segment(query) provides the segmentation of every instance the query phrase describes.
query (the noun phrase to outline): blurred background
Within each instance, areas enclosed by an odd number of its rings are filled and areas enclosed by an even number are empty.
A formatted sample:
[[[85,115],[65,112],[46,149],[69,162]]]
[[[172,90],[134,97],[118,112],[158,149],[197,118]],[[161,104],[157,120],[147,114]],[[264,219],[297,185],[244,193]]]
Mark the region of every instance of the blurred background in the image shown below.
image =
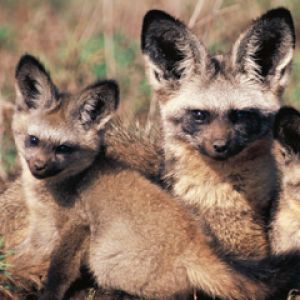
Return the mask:
[[[137,0],[25,0],[0,0],[0,59],[1,63],[0,80],[0,177],[4,178],[15,169],[15,151],[10,131],[10,120],[14,98],[14,68],[20,56],[26,52],[38,56],[52,75],[53,80],[61,90],[65,89],[72,91],[80,88],[98,78],[113,78],[119,81],[122,97],[120,113],[125,114],[128,119],[137,118],[145,125],[155,110],[151,96],[151,91],[145,77],[143,61],[139,46],[139,41],[142,19],[147,10],[156,8],[164,10],[184,21],[202,40],[212,52],[228,51],[234,41],[251,20],[273,7],[284,6],[290,9],[293,15],[298,36],[300,41],[300,15],[299,0]],[[300,43],[298,42],[294,62],[293,75],[285,95],[285,101],[300,108]]]

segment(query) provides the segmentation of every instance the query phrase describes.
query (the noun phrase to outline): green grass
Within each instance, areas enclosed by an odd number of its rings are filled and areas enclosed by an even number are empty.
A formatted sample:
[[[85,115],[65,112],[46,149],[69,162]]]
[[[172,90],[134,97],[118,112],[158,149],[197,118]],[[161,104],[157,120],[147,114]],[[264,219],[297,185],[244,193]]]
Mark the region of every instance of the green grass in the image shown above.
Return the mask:
[[[15,37],[12,27],[12,25],[3,25],[1,26],[0,27],[0,48],[5,48],[9,50],[14,48],[16,46],[14,37]]]
[[[5,253],[3,249],[4,245],[4,241],[3,237],[0,237],[0,278],[5,282],[0,282],[0,296],[2,291],[3,294],[8,294],[13,290],[13,286],[11,284],[7,283],[11,276],[9,272],[9,268],[10,266],[6,261],[7,256],[11,254],[9,253]]]

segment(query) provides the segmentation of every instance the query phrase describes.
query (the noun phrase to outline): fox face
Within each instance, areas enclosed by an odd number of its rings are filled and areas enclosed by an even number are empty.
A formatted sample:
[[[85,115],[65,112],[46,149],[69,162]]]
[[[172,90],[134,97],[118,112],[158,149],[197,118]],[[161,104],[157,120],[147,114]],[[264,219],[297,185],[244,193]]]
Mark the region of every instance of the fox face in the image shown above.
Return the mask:
[[[272,136],[274,113],[279,109],[280,97],[286,84],[290,69],[295,43],[295,36],[292,18],[289,12],[283,8],[278,8],[270,11],[255,21],[237,40],[228,54],[213,56],[209,54],[204,45],[185,25],[162,11],[151,11],[146,14],[143,25],[141,42],[149,79],[155,93],[159,100],[165,136],[168,141],[183,141],[201,153],[214,159],[219,159],[223,160],[236,155],[245,149],[266,137]]]
[[[274,135],[275,139],[279,141],[280,147],[280,161],[283,165],[283,189],[290,193],[291,197],[287,197],[286,201],[289,201],[291,206],[295,211],[300,212],[300,151],[300,113],[295,109],[291,107],[282,107],[276,116],[274,126]]]
[[[26,55],[20,59],[16,69],[16,109],[13,120],[13,128],[15,140],[21,159],[22,164],[27,167],[33,176],[38,179],[60,180],[67,177],[72,176],[84,170],[92,163],[99,151],[102,142],[100,132],[106,123],[112,116],[118,105],[119,95],[117,84],[113,81],[97,81],[76,94],[60,93],[52,81],[49,74],[38,60],[32,56]]]
[[[279,142],[275,144],[274,150],[282,172],[282,181],[281,192],[279,201],[273,204],[272,215],[272,221],[270,227],[270,238],[272,250],[275,253],[280,253],[299,250],[300,245],[299,240],[300,242],[300,112],[290,107],[282,107],[276,116],[274,124],[274,137]]]
[[[278,111],[275,118],[274,127],[274,136],[279,142],[285,150],[284,156],[288,156],[288,154],[292,154],[296,155],[300,154],[300,112],[295,109],[291,107],[285,106]]]
[[[272,122],[272,114],[265,115],[258,109],[248,108],[250,109],[231,109],[223,113],[215,111],[195,109],[185,110],[181,119],[174,119],[170,122],[180,123],[180,129],[175,130],[176,138],[183,139],[197,149],[201,154],[206,155],[212,158],[222,160],[237,154],[250,144],[267,134],[270,130]]]

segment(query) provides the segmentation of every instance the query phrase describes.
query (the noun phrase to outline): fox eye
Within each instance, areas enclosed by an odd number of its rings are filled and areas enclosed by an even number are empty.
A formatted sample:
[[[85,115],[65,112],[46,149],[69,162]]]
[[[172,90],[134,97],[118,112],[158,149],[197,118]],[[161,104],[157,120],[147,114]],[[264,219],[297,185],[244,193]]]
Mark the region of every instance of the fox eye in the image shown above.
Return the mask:
[[[255,110],[233,110],[229,112],[229,119],[230,119],[232,123],[238,123],[251,120],[255,120],[257,118],[258,114]]]
[[[200,124],[205,122],[208,121],[210,115],[208,111],[202,110],[191,110],[191,114],[194,121]]]
[[[40,141],[36,136],[30,135],[29,134],[28,141],[29,146],[33,147],[38,146],[38,145]]]
[[[70,146],[62,144],[62,145],[57,146],[55,150],[57,154],[69,154],[73,152],[74,148]]]

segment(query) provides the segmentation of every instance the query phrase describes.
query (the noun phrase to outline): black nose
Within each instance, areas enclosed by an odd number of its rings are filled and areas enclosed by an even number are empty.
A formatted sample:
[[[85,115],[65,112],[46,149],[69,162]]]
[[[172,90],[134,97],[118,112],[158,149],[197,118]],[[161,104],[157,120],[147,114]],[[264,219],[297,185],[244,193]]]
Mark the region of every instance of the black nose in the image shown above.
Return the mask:
[[[215,142],[214,140],[213,146],[216,152],[218,153],[222,153],[226,152],[228,148],[228,144],[226,140],[216,140]]]
[[[36,171],[43,171],[46,167],[46,163],[47,162],[38,160],[34,162],[34,167]]]

